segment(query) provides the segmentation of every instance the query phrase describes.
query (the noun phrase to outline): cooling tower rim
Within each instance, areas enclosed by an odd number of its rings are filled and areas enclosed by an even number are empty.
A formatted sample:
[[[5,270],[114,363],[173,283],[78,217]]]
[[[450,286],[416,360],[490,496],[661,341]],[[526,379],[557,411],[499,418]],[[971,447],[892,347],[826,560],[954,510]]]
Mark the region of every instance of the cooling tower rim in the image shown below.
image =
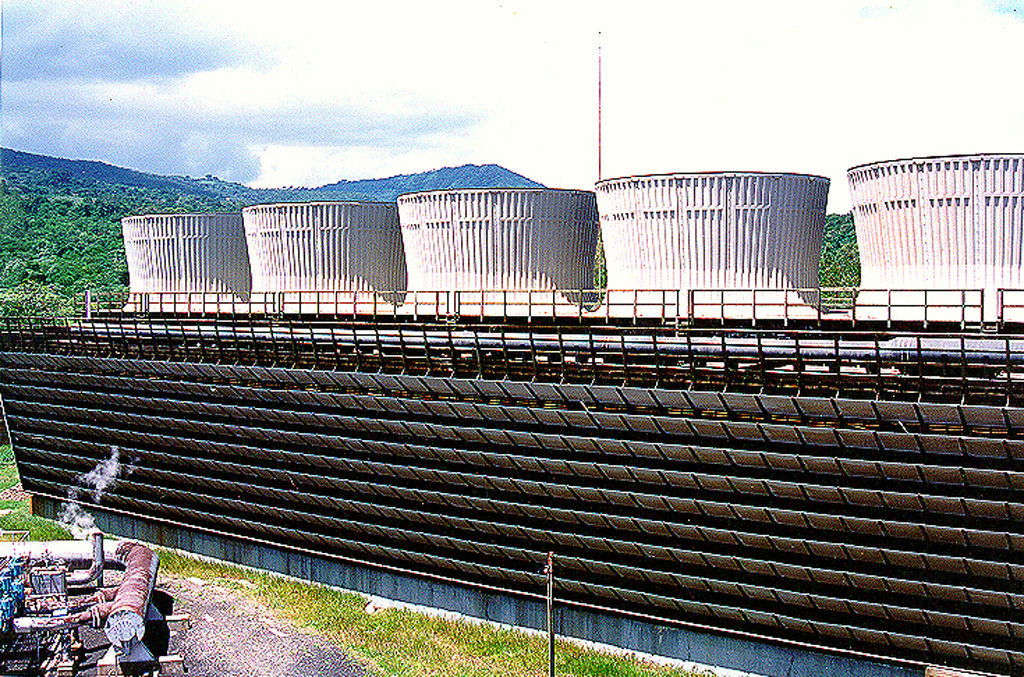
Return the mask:
[[[594,195],[594,191],[579,189],[533,187],[487,187],[483,188],[439,189],[406,193],[397,197],[399,202],[407,201],[424,196],[439,195],[453,196],[483,194],[505,195],[517,193],[554,193],[588,195]]]
[[[129,220],[136,219],[148,219],[172,217],[241,217],[241,212],[233,211],[231,212],[180,212],[158,213],[139,214],[126,216],[121,218],[122,223]]]
[[[1024,158],[1024,153],[1018,152],[994,153],[984,153],[977,153],[919,156],[891,159],[864,163],[850,167],[847,171],[848,175],[856,171],[893,164],[920,163],[951,160],[959,160]]]
[[[659,173],[630,175],[600,180],[595,185],[595,189],[602,189],[618,182],[636,180],[674,179],[689,178],[720,178],[743,177],[764,177],[777,178],[790,177],[811,179],[830,183],[831,179],[825,176],[804,173],[786,172],[752,171],[709,171],[687,172]]]
[[[396,205],[395,201],[377,201],[339,200],[335,201],[327,200],[315,200],[317,201],[277,202],[256,204],[243,207],[241,211],[242,214],[260,209],[269,208],[299,207],[316,206],[340,206],[338,205],[384,207]]]

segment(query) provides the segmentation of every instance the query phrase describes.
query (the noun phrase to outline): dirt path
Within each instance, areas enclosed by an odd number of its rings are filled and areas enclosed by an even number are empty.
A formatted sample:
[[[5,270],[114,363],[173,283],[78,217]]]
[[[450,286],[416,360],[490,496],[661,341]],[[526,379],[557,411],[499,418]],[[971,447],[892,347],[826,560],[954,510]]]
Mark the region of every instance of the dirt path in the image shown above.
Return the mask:
[[[306,677],[320,675],[327,677],[363,677],[367,674],[339,648],[320,636],[297,629],[290,623],[277,617],[273,613],[239,590],[199,579],[163,578],[160,587],[175,598],[175,613],[190,613],[193,627],[183,631],[182,636],[172,639],[172,650],[177,646],[191,675],[217,677]]]
[[[210,582],[194,578],[180,578],[161,574],[159,588],[174,598],[174,614],[187,613],[192,617],[191,629],[181,628],[181,633],[170,638],[169,652],[182,654],[188,676],[197,677],[369,677],[368,673],[336,646],[319,635],[301,630],[260,604],[241,589],[247,582],[233,582],[231,588],[219,581]],[[88,650],[80,675],[84,677],[95,675],[95,664],[108,646],[101,631],[85,630],[82,637]]]

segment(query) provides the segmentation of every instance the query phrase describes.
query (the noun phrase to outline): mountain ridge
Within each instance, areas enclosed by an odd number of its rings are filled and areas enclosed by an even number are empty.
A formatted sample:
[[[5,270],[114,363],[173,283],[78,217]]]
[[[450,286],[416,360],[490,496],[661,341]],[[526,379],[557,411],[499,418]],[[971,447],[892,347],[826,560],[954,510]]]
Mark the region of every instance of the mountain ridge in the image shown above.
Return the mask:
[[[198,197],[226,200],[241,206],[271,201],[284,202],[318,200],[360,200],[394,202],[402,193],[458,188],[545,187],[539,183],[494,163],[480,165],[468,164],[379,178],[343,180],[314,187],[254,188],[208,175],[200,178],[181,175],[163,175],[144,172],[95,160],[77,160],[36,154],[0,147],[0,174],[9,182],[27,175],[33,175],[60,189],[95,190],[106,192],[104,185],[178,191]]]

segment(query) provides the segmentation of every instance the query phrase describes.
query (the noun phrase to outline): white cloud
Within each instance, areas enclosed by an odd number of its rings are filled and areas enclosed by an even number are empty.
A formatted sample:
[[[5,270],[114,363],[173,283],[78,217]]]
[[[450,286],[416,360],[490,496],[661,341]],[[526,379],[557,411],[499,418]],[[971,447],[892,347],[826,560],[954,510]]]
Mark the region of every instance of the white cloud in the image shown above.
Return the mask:
[[[223,171],[263,186],[313,184],[426,170],[437,166],[495,162],[551,186],[589,188],[596,177],[596,46],[601,30],[604,60],[604,177],[657,172],[739,169],[819,173],[832,177],[831,210],[849,209],[845,170],[858,163],[915,155],[1022,149],[1024,134],[1018,75],[1024,26],[1014,0],[908,0],[901,2],[808,1],[656,2],[431,2],[337,3],[296,0],[289,2],[164,2],[124,28],[128,48],[150,34],[153,22],[178,22],[175,32],[161,26],[159,34],[197,52],[161,74],[126,79],[123,73],[75,78],[60,70],[4,89],[5,138],[41,144],[40,153],[77,154],[154,170],[163,150],[173,145],[159,171],[176,162],[180,172]],[[87,5],[47,18],[50,35],[81,35],[70,26]],[[29,0],[9,0],[5,9],[34,6]],[[209,40],[224,33],[224,50]],[[194,44],[180,36],[194,30]],[[18,36],[4,35],[15,49]],[[160,53],[150,44],[141,54]]]

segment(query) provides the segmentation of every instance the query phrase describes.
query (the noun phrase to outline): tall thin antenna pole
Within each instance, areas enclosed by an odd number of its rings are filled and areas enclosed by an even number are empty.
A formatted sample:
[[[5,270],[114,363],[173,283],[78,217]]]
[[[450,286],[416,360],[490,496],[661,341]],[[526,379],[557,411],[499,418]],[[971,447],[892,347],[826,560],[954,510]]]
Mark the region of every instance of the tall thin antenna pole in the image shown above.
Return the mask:
[[[602,171],[602,80],[602,42],[601,33],[599,30],[598,37],[598,119],[598,127],[597,131],[598,139],[598,181],[602,180],[603,176]]]

